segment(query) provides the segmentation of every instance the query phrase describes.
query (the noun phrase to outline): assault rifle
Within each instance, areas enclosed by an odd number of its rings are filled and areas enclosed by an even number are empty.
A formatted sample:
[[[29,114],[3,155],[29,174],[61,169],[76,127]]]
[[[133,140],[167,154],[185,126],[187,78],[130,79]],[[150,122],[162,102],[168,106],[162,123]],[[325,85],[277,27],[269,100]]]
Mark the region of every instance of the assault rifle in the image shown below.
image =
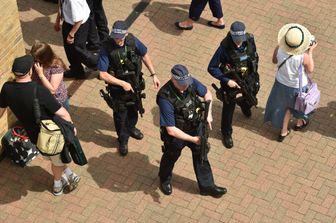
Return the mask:
[[[102,89],[100,91],[100,95],[105,101],[112,110],[114,108],[114,104],[113,100],[109,94],[107,93]]]
[[[211,100],[208,100],[202,103],[204,103],[204,109],[202,112],[202,119],[199,128],[199,135],[201,143],[200,144],[201,163],[203,166],[203,163],[206,159],[207,153],[209,152],[210,148],[210,144],[208,143],[209,131],[209,126],[207,119],[209,112]]]
[[[240,87],[240,89],[236,88],[231,90],[227,92],[223,92],[223,90],[218,88],[213,82],[212,86],[216,92],[216,96],[219,100],[224,102],[227,103],[231,100],[238,102],[244,99],[246,100],[247,104],[251,105],[252,106],[256,106],[258,102],[256,97],[251,91],[245,79],[240,77],[240,73],[244,76],[247,70],[245,69],[238,69],[240,70],[234,69],[229,69],[225,74],[232,77],[237,83]],[[243,95],[237,98],[238,93]]]
[[[246,100],[247,104],[252,106],[256,106],[258,103],[256,96],[252,94],[252,93],[245,79],[240,77],[239,73],[243,74],[244,76],[247,70],[242,68],[240,69],[239,70],[237,69],[231,70],[227,73],[231,73],[233,78],[234,79],[235,79],[237,83],[240,87],[239,91],[242,93],[242,98],[237,98],[237,101],[242,100],[243,97]]]
[[[142,93],[143,88],[141,86],[138,79],[142,77],[137,76],[134,71],[130,71],[132,72],[124,73],[130,76],[131,84],[132,87],[134,91],[135,98],[135,102],[130,102],[126,103],[126,105],[135,103],[135,105],[141,117],[143,117],[145,110],[143,106],[142,99],[144,99],[146,98],[146,94],[144,93]]]

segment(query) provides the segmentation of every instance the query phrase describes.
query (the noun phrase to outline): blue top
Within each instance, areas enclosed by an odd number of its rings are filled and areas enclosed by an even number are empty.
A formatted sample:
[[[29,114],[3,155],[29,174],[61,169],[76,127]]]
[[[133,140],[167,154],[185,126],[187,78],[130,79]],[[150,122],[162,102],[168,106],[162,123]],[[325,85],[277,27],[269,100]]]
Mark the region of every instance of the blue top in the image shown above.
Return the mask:
[[[169,127],[175,126],[175,122],[174,107],[168,100],[161,97],[158,97],[157,103],[158,103],[160,111],[160,126],[162,126],[166,127],[171,126]],[[197,95],[201,97],[204,97],[207,92],[207,87],[193,77],[193,82],[192,84],[193,86],[196,90]],[[187,96],[187,91],[184,91],[182,95]]]
[[[97,66],[98,70],[103,72],[107,72],[109,65],[110,61],[109,60],[109,53],[107,49],[103,47],[100,52],[99,58]],[[136,49],[136,54],[137,54],[142,57],[147,54],[147,48],[140,40],[135,37],[134,38]],[[115,43],[115,41],[111,39],[110,41],[112,42],[112,49],[124,48],[126,46],[119,46],[119,45]]]
[[[230,77],[226,76],[220,69],[220,65],[223,64],[227,64],[231,62],[230,59],[229,55],[227,51],[223,46],[219,46],[209,63],[208,68],[208,72],[214,77],[219,80],[226,85],[227,83],[230,79]],[[237,50],[244,50],[244,49],[247,45],[247,44],[246,40],[239,48],[236,47]],[[256,52],[256,45],[252,46]]]

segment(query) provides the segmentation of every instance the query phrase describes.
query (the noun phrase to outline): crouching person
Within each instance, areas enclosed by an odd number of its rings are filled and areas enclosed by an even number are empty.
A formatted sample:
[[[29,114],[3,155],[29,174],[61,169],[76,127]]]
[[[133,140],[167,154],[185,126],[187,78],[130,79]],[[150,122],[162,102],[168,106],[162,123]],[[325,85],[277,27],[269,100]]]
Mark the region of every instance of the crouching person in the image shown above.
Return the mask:
[[[15,81],[7,81],[2,87],[0,95],[0,119],[8,106],[24,127],[31,141],[36,145],[40,126],[36,122],[34,114],[33,105],[35,95],[39,102],[41,115],[41,119],[51,119],[55,115],[67,121],[72,122],[70,115],[65,108],[62,107],[48,89],[32,81],[32,68],[34,61],[33,57],[30,55],[26,55],[15,59],[12,67],[12,71],[15,76]],[[80,179],[73,171],[62,162],[60,154],[52,156],[44,156],[51,161],[51,168],[54,178],[53,194],[57,196],[62,194],[64,190],[71,191],[77,187]]]

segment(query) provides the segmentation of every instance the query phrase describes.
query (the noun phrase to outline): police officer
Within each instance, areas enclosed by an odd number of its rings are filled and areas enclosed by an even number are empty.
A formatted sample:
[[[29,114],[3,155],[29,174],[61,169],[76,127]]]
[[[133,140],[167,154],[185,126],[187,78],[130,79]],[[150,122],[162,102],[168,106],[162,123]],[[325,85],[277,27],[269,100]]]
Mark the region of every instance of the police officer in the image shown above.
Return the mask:
[[[140,102],[136,96],[137,90],[144,90],[144,81],[141,70],[143,60],[151,75],[150,75],[153,79],[154,88],[157,89],[160,87],[160,82],[156,75],[152,62],[147,52],[146,46],[138,39],[130,33],[128,33],[127,24],[123,21],[116,21],[113,25],[110,37],[103,45],[98,63],[98,68],[100,72],[100,79],[104,80],[108,85],[107,90],[108,90],[113,102],[113,112],[114,122],[118,137],[119,147],[119,153],[123,156],[127,155],[128,151],[128,140],[130,136],[136,139],[140,140],[144,137],[141,131],[135,127],[137,123],[138,119],[139,103]],[[132,89],[136,87],[137,89]]]
[[[257,72],[258,55],[256,51],[256,47],[253,35],[245,32],[245,26],[241,21],[237,21],[231,24],[230,30],[227,35],[223,40],[211,60],[208,67],[208,72],[214,77],[221,81],[221,89],[225,96],[223,102],[221,128],[224,146],[227,148],[233,148],[232,131],[232,119],[236,103],[235,99],[232,95],[233,92],[240,88],[236,80],[229,71],[233,69],[240,72],[240,76],[243,72],[242,78],[246,78],[249,88],[253,91],[249,92],[254,96],[256,95],[259,89],[259,76]],[[243,114],[247,117],[251,117],[251,107],[253,106],[244,99],[236,102],[241,108]]]
[[[161,159],[159,172],[160,182],[160,189],[164,194],[169,195],[173,192],[171,184],[172,172],[175,163],[181,154],[182,149],[187,146],[191,149],[192,153],[194,170],[196,175],[201,195],[209,195],[215,197],[219,197],[226,193],[226,189],[215,185],[212,172],[209,161],[205,159],[202,164],[200,151],[199,147],[200,139],[197,128],[201,121],[198,112],[202,104],[199,98],[200,96],[206,100],[212,100],[211,92],[201,83],[197,80],[193,78],[185,66],[178,64],[171,69],[171,79],[159,90],[157,97],[157,103],[160,109],[160,115],[161,137],[164,143],[163,155]],[[211,105],[207,119],[210,129],[212,120]]]

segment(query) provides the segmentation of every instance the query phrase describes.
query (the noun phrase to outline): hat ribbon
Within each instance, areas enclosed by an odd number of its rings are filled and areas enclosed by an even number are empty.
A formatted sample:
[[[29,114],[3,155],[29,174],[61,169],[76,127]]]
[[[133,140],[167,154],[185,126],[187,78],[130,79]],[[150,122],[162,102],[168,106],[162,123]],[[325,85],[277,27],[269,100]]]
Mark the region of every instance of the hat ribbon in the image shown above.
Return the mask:
[[[289,28],[285,35],[285,42],[288,47],[293,48],[297,48],[302,45],[302,44],[304,40],[304,34],[301,28],[297,26],[293,26]],[[292,29],[293,29],[296,28],[300,30],[301,34],[301,42],[297,45],[292,45],[287,42],[287,38],[286,37],[288,32]]]

